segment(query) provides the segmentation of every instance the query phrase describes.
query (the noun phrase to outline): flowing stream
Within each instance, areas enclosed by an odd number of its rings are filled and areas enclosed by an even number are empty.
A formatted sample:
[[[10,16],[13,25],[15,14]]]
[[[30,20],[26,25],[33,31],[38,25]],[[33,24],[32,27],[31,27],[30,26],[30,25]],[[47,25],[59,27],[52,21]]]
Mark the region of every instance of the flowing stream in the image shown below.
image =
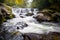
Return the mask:
[[[8,20],[6,21],[8,22],[5,22],[1,25],[5,26],[1,29],[4,30],[6,30],[8,32],[5,36],[7,35],[6,39],[13,40],[23,40],[23,39],[22,35],[20,35],[26,33],[33,33],[42,34],[46,34],[50,32],[60,32],[60,25],[58,23],[54,23],[44,22],[40,23],[36,21],[37,20],[32,17],[38,15],[35,13],[39,12],[37,10],[39,9],[35,8],[37,9],[34,8],[33,10],[35,10],[33,12],[34,14],[30,16],[26,16],[26,14],[31,13],[32,13],[31,8],[12,8],[12,13],[14,13],[16,17],[17,18],[15,18]],[[16,32],[19,31],[21,34],[18,35],[16,35],[12,37],[11,38],[11,34],[8,33],[11,33]]]

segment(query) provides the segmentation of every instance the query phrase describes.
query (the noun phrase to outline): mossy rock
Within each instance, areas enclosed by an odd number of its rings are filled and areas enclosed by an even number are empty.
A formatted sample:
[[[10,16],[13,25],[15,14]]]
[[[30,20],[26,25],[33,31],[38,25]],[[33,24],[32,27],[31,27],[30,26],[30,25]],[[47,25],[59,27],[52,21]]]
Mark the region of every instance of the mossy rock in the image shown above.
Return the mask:
[[[11,7],[8,6],[4,4],[0,4],[3,6],[0,6],[0,12],[1,10],[0,15],[0,24],[9,19],[11,19],[15,17],[13,13],[12,12]]]
[[[60,22],[59,19],[60,21],[60,13],[56,11],[54,11],[50,9],[44,9],[42,10],[36,14],[40,14],[35,17],[37,20],[37,21],[41,22],[42,21],[53,22]],[[42,15],[41,16],[41,14],[42,14]]]
[[[3,17],[2,16],[1,14],[0,17],[0,24],[1,24],[5,21],[7,20]]]

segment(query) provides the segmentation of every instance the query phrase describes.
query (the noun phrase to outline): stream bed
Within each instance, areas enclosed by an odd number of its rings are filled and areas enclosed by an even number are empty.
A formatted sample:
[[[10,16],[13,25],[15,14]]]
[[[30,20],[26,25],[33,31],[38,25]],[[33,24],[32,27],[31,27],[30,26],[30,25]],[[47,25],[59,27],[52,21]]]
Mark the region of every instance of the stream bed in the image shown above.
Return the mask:
[[[5,22],[2,24],[3,26],[1,30],[4,31],[5,34],[4,34],[4,36],[0,37],[0,39],[3,39],[4,38],[5,40],[24,40],[24,39],[23,37],[22,34],[26,34],[26,33],[36,33],[36,34],[48,34],[49,32],[59,32],[60,33],[60,23],[42,22],[40,24],[35,18],[32,17],[37,15],[38,9],[36,8],[36,9],[31,9],[31,8],[12,8],[12,13],[14,13],[14,14],[16,16],[15,18],[11,19],[10,20],[7,20],[7,22]],[[28,16],[26,14],[30,13],[30,14],[32,14],[32,15],[28,15]],[[34,10],[32,11],[32,10]],[[33,13],[33,14],[32,14]],[[5,32],[6,31],[6,32]]]

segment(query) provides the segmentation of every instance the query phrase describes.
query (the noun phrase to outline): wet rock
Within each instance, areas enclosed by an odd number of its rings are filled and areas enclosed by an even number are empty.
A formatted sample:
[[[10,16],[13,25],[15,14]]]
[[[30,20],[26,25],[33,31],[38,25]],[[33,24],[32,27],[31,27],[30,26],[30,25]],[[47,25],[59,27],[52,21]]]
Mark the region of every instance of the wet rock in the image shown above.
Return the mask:
[[[18,30],[19,29],[24,29],[22,28],[29,26],[25,23],[23,22],[18,22],[16,25]]]
[[[14,15],[10,13],[9,12],[5,7],[1,7],[1,13],[4,18],[5,16],[5,19],[11,19],[13,15],[14,18]]]
[[[0,40],[4,40],[4,38],[0,36]]]
[[[23,40],[23,38],[22,34],[19,33],[21,32],[16,32],[10,33],[6,31],[5,32],[3,31],[0,35],[0,39],[3,40]]]
[[[48,35],[54,39],[52,40],[60,40],[60,33],[56,32],[50,32]]]
[[[32,13],[27,13],[26,16],[31,16],[35,14]]]
[[[40,12],[42,13],[38,13],[36,17],[33,17],[37,19],[36,20],[40,22],[43,21],[51,21],[52,20],[51,17],[52,19],[51,15],[45,12]],[[48,14],[48,15],[47,16],[47,14]]]
[[[51,32],[47,34],[39,34],[31,33],[27,33],[23,35],[24,39],[25,40],[60,40],[60,33],[56,32]]]
[[[42,40],[43,35],[36,34],[32,33],[34,34],[30,33],[28,33],[24,35],[23,34],[24,40]]]
[[[24,18],[24,16],[19,16],[22,18]]]
[[[9,12],[6,8],[2,7],[1,8],[1,13],[3,13],[4,17],[6,15],[9,15]],[[5,15],[4,15],[4,14],[5,14]]]
[[[18,26],[17,29],[20,29]]]
[[[40,12],[38,12],[36,17],[33,18],[37,18],[35,19],[39,22],[45,21],[46,22],[59,22],[58,19],[59,21],[60,17],[59,19],[60,15],[56,15],[59,13],[48,11],[44,10],[43,12],[43,10]],[[56,13],[56,14],[55,15],[55,13]]]

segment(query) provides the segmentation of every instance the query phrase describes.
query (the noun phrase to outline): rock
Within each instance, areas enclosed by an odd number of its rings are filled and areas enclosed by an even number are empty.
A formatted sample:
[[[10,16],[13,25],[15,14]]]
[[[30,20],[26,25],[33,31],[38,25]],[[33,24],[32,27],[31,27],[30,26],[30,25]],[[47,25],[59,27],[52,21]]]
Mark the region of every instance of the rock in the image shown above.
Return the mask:
[[[2,16],[6,18],[7,19],[13,18],[15,16],[13,14],[9,13],[9,12],[5,7],[1,7],[1,10]]]
[[[51,21],[52,19],[51,15],[46,12],[41,12],[39,13],[38,13],[36,17],[35,17],[37,21],[41,22],[42,21]]]
[[[10,19],[14,17],[16,17],[10,12],[9,11],[4,5],[0,3],[0,18],[1,16],[0,21],[1,21],[0,24],[3,22],[4,22],[8,19]],[[11,11],[11,10],[10,9],[10,11]]]
[[[31,16],[35,14],[32,13],[27,13],[26,16]]]
[[[51,15],[57,20],[55,21],[60,22],[60,13],[57,12]]]
[[[29,25],[23,22],[19,22],[16,24],[17,28],[18,29],[22,29],[28,26]]]
[[[56,15],[59,13],[56,14],[56,12],[52,12],[44,10],[45,11],[38,12],[36,17],[33,17],[39,22],[43,22],[41,21],[50,22],[60,22],[58,20],[60,19],[60,17],[59,19],[60,15]]]
[[[0,16],[0,24],[1,24],[5,21],[7,20],[1,15]]]
[[[0,35],[0,39],[3,40],[23,40],[23,37],[21,33],[19,32],[10,33],[6,31],[5,32],[3,31]]]
[[[20,29],[18,26],[17,29]]]
[[[56,32],[51,32],[47,34],[39,34],[31,33],[27,33],[23,35],[24,39],[25,40],[60,40],[60,33]]]
[[[24,16],[19,16],[22,18],[24,18]]]
[[[28,33],[23,35],[24,39],[25,40],[42,40],[43,35],[36,34],[32,33]]]

